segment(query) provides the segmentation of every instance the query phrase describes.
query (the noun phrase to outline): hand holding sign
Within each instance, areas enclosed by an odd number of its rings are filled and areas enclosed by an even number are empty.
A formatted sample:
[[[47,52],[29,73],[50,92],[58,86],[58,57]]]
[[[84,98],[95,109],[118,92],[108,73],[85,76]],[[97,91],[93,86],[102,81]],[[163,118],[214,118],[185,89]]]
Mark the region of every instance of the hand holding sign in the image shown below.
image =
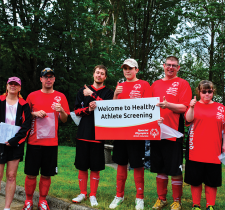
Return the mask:
[[[89,103],[89,111],[95,111],[93,110],[97,107],[95,101],[93,101]]]
[[[83,91],[84,96],[91,96],[93,92],[93,91],[90,90],[86,85],[87,84],[84,85],[85,89]]]

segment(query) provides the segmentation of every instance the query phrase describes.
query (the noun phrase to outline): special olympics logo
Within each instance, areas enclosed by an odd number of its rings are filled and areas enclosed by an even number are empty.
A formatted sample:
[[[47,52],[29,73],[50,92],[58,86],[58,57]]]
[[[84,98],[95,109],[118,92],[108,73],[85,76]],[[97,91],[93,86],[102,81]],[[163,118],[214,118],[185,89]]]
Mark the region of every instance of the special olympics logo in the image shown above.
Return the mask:
[[[159,131],[156,129],[151,129],[150,134],[151,135],[155,138],[155,137],[159,135]]]
[[[224,108],[221,106],[219,106],[218,109],[220,112],[224,112]]]
[[[179,86],[179,82],[176,82],[172,83],[172,86],[175,87]]]
[[[55,100],[59,103],[61,101],[61,97],[59,96],[57,96],[53,99]]]
[[[139,84],[135,84],[134,87],[135,91],[136,90],[141,88],[141,85]]]

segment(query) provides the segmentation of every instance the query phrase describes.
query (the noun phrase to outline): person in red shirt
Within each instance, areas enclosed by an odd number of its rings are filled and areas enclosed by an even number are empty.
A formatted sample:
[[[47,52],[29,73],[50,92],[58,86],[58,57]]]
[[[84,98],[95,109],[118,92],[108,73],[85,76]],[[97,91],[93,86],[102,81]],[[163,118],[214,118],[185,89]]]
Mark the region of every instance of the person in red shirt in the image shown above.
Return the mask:
[[[200,100],[196,101],[196,96],[191,100],[189,109],[187,111],[185,117],[187,125],[190,125],[189,138],[186,155],[185,174],[185,182],[191,185],[191,189],[193,202],[193,210],[200,210],[200,205],[202,189],[202,183],[205,183],[206,209],[209,210],[214,210],[214,208],[216,197],[217,187],[221,186],[222,180],[221,163],[218,157],[221,153],[221,147],[223,152],[225,152],[225,131],[224,116],[225,106],[212,100],[215,90],[213,83],[206,80],[201,81],[196,89],[197,95],[200,96]],[[223,140],[223,146],[222,143],[222,138]]]
[[[75,104],[75,114],[82,117],[80,123],[78,127],[76,146],[76,150],[75,167],[80,170],[78,176],[79,182],[80,194],[76,197],[72,199],[73,202],[78,203],[82,202],[83,200],[87,198],[87,189],[88,173],[88,169],[90,169],[90,193],[89,198],[92,206],[97,206],[98,204],[96,197],[100,176],[100,171],[105,169],[104,146],[104,141],[95,140],[95,134],[94,111],[96,105],[95,101],[104,100],[112,100],[114,92],[110,88],[105,87],[104,82],[107,77],[107,68],[103,65],[98,65],[94,68],[93,75],[94,81],[93,85],[85,86],[80,89],[77,94]]]
[[[183,207],[181,207],[182,186],[183,180],[182,173],[183,151],[183,138],[174,138],[176,137],[168,139],[162,139],[159,141],[155,141],[151,140],[150,147],[150,152],[151,172],[157,173],[156,181],[157,185],[157,190],[158,198],[155,204],[152,208],[155,209],[161,209],[168,204],[166,199],[167,191],[168,180],[168,176],[172,176],[172,181],[173,199],[174,201],[171,206],[171,210],[179,210]],[[164,78],[156,81],[151,85],[153,97],[160,97],[161,102],[156,105],[160,107],[160,114],[164,119],[163,123],[168,126],[183,133],[184,131],[184,126],[183,113],[185,113],[192,97],[192,92],[189,83],[185,80],[177,76],[178,72],[180,68],[179,61],[175,56],[170,56],[166,58],[166,61],[163,65],[165,76]]]
[[[1,140],[0,147],[0,188],[1,186],[1,181],[3,177],[5,164],[7,165],[6,172],[6,182],[5,193],[6,191],[5,200],[5,206],[4,210],[10,210],[10,206],[12,202],[16,188],[16,179],[18,166],[19,162],[23,160],[25,140],[29,132],[31,125],[31,118],[30,109],[28,103],[24,100],[20,94],[21,86],[21,82],[20,78],[16,77],[10,77],[7,82],[6,89],[6,93],[0,96],[0,122],[13,126],[17,126],[21,128],[15,135],[15,136],[9,139],[0,139],[4,140],[4,144]],[[3,135],[0,137],[3,138]]]
[[[58,119],[65,123],[70,112],[67,100],[64,94],[54,90],[53,87],[55,80],[55,74],[53,69],[47,68],[41,71],[41,75],[40,80],[42,84],[42,89],[29,94],[26,100],[30,106],[32,118],[31,129],[30,134],[28,140],[26,156],[25,163],[25,174],[27,174],[25,181],[25,186],[26,200],[24,205],[23,210],[32,210],[33,206],[33,194],[36,187],[36,179],[39,174],[39,170],[41,169],[41,175],[39,185],[39,198],[38,209],[40,210],[49,209],[46,199],[50,186],[51,182],[51,176],[57,175],[57,164],[58,142]]]
[[[129,161],[131,168],[134,168],[134,178],[137,192],[135,201],[136,205],[135,208],[138,210],[144,209],[144,172],[143,161],[145,154],[145,141],[141,140],[114,140],[113,157],[113,161],[118,164],[117,173],[117,192],[115,197],[109,207],[111,209],[115,208],[124,201],[124,194],[125,184],[127,177],[127,167]],[[130,59],[125,60],[121,67],[123,71],[126,81],[122,83],[118,83],[114,95],[114,99],[129,99],[151,97],[152,95],[150,86],[147,81],[139,80],[136,76],[139,70],[136,60],[130,58]]]

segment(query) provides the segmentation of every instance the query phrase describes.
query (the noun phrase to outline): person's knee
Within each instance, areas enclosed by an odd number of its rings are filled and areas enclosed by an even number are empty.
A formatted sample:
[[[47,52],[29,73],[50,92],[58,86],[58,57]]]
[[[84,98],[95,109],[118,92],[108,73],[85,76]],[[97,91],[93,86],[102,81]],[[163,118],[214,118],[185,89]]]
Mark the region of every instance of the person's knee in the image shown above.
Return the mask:
[[[172,179],[182,179],[184,177],[181,175],[177,175],[179,176],[172,176]]]
[[[7,177],[7,181],[11,182],[15,182],[16,178],[16,173],[12,172],[9,172],[6,177]]]
[[[36,177],[37,176],[28,175],[26,176],[30,179],[35,179]]]
[[[42,178],[48,179],[52,178],[49,176],[45,176],[41,175]]]

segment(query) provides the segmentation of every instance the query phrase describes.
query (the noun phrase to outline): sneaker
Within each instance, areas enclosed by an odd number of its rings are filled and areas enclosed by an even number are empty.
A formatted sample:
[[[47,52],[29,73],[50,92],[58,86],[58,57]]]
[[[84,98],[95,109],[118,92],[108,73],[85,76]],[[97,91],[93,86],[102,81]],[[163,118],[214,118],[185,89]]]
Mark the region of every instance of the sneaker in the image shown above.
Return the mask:
[[[214,207],[215,206],[211,206],[211,205],[207,207],[206,210],[215,210]]]
[[[182,208],[181,204],[182,205],[179,201],[174,201],[171,205],[171,210],[181,210]]]
[[[33,208],[33,201],[31,200],[25,200],[25,202],[24,206],[22,210],[32,210]]]
[[[79,194],[77,197],[72,199],[72,202],[76,203],[80,203],[82,200],[86,199],[86,195],[84,194]]]
[[[91,196],[89,197],[91,204],[92,208],[94,206],[98,206],[98,204],[97,200],[95,196]]]
[[[135,209],[138,210],[144,210],[144,199],[142,199],[136,198],[135,202],[136,204]]]
[[[110,209],[114,209],[120,204],[124,201],[124,197],[118,197],[116,195],[114,199],[109,206]]]
[[[200,206],[198,205],[194,205],[192,209],[193,210],[201,210]]]
[[[38,210],[50,210],[50,209],[46,200],[41,200],[43,201],[38,202]]]
[[[167,201],[162,201],[164,200],[157,199],[157,200],[153,207],[151,208],[160,210],[168,204]]]

